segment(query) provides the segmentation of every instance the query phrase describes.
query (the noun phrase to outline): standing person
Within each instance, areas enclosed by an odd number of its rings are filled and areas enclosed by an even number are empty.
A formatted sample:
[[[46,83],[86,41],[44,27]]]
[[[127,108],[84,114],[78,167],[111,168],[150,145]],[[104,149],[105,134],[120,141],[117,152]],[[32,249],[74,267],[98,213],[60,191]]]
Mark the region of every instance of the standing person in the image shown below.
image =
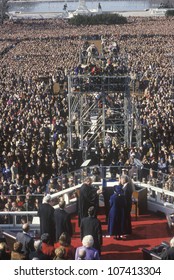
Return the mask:
[[[28,223],[24,223],[22,226],[22,228],[23,232],[18,232],[16,236],[16,241],[21,242],[22,244],[22,249],[21,251],[25,256],[27,260],[29,258],[29,254],[33,251],[35,251],[34,245],[34,241],[33,236],[32,238],[29,234],[30,227]]]
[[[40,218],[40,235],[45,234],[43,233],[48,233],[50,237],[50,242],[53,243],[54,243],[55,239],[55,232],[54,215],[54,209],[52,205],[51,204],[51,197],[50,195],[46,195],[43,199],[43,201],[41,205],[39,207],[38,211],[38,215]]]
[[[125,235],[130,235],[132,232],[131,217],[132,199],[133,189],[133,185],[130,180],[130,178],[126,175],[121,175],[120,180],[120,182],[123,187],[123,189],[125,197],[125,231]]]
[[[121,237],[124,233],[125,219],[125,197],[123,189],[121,185],[119,185],[114,187],[114,193],[110,198],[110,209],[108,219],[108,231],[109,235],[114,236],[115,239],[121,239]]]
[[[96,207],[92,206],[88,209],[88,214],[89,216],[82,219],[80,227],[81,233],[81,240],[83,240],[83,237],[87,235],[92,235],[94,240],[94,244],[93,247],[98,250],[99,254],[101,253],[102,237],[102,232],[101,223],[95,216],[95,208]]]
[[[79,227],[82,219],[82,218],[87,217],[88,217],[88,211],[89,207],[94,206],[95,206],[96,211],[97,213],[98,203],[98,196],[101,192],[102,194],[102,190],[98,190],[93,186],[92,185],[92,179],[89,177],[88,176],[85,180],[83,185],[81,186],[79,194],[79,210],[78,208],[79,214]],[[96,213],[95,214],[96,216]]]
[[[60,240],[59,239],[59,238],[63,232],[67,232],[71,238],[73,232],[72,228],[71,219],[70,215],[65,211],[65,202],[64,200],[60,200],[59,203],[59,208],[55,209],[54,214],[55,227],[56,233],[56,241]]]

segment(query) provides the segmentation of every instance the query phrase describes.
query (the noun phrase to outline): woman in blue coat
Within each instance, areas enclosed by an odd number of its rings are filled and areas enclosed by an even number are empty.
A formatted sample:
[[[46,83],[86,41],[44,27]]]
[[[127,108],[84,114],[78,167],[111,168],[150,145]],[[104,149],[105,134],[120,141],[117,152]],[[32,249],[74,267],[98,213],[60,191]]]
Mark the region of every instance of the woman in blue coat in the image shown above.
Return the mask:
[[[110,208],[108,222],[108,231],[109,235],[114,236],[115,236],[115,239],[121,239],[121,235],[125,234],[124,233],[125,206],[125,199],[124,192],[121,185],[119,185],[114,187],[114,193],[110,198]]]

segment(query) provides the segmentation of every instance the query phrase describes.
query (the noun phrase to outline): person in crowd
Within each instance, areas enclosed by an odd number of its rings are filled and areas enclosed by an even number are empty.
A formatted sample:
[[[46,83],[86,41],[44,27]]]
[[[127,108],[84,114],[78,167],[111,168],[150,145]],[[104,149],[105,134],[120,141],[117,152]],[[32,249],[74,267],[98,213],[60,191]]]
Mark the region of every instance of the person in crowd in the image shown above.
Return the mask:
[[[96,217],[98,205],[98,196],[101,192],[102,194],[102,190],[98,190],[93,186],[92,185],[92,179],[89,177],[88,177],[84,180],[84,184],[81,186],[79,196],[79,210],[78,208],[79,214],[79,226],[83,217],[88,217],[88,211],[89,207],[94,206],[96,211],[95,215]]]
[[[29,257],[29,254],[33,251],[35,251],[34,245],[34,241],[33,237],[31,237],[29,233],[30,227],[31,226],[27,223],[26,223],[22,225],[22,230],[23,230],[22,232],[18,232],[16,236],[16,239],[17,241],[22,243],[22,251],[28,260]]]
[[[54,258],[55,254],[54,246],[52,244],[49,233],[43,233],[41,236],[41,244],[39,245],[41,249],[41,251],[44,255],[45,257],[46,255],[46,259],[50,260]]]
[[[39,206],[38,215],[40,219],[40,235],[45,234],[43,233],[48,233],[50,237],[50,240],[52,243],[53,244],[55,240],[55,231],[54,214],[54,209],[52,205],[51,204],[51,197],[48,193],[43,199],[43,201],[41,205]]]
[[[7,162],[5,163],[4,164],[4,169],[3,167],[2,172],[4,179],[4,180],[9,181],[11,180],[11,172],[10,167],[9,167]]]
[[[41,191],[43,195],[48,191],[47,182],[58,174],[61,178],[64,173],[75,170],[81,166],[82,160],[76,152],[80,147],[79,130],[79,113],[75,114],[73,121],[75,125],[75,132],[72,137],[73,147],[69,147],[67,136],[69,114],[68,99],[68,75],[75,74],[78,81],[80,74],[95,77],[99,75],[121,75],[125,73],[133,77],[134,91],[132,95],[136,118],[133,115],[134,132],[143,132],[137,148],[133,147],[129,148],[121,143],[114,121],[118,119],[114,112],[119,112],[119,116],[123,116],[124,95],[118,84],[119,93],[107,92],[105,106],[107,111],[106,124],[112,131],[104,140],[99,131],[93,147],[96,152],[94,156],[102,166],[106,164],[110,166],[113,158],[118,166],[116,174],[121,174],[123,166],[132,167],[130,158],[137,157],[142,163],[143,167],[138,172],[142,179],[148,180],[150,167],[156,171],[157,186],[173,189],[174,176],[172,175],[171,181],[165,184],[172,172],[174,161],[174,114],[172,80],[173,67],[171,61],[171,56],[167,56],[166,53],[172,53],[174,42],[174,23],[168,18],[157,17],[144,19],[135,17],[129,19],[129,24],[122,25],[88,26],[82,28],[69,26],[66,20],[61,19],[47,20],[22,20],[17,25],[10,21],[0,29],[0,38],[2,38],[0,46],[0,105],[0,190],[6,201],[2,197],[0,204],[2,211],[10,211],[16,195],[24,195],[26,199],[22,209],[33,210],[33,204],[29,198],[33,192],[37,194],[38,180],[41,185]],[[89,58],[89,65],[79,65],[79,49],[86,51],[91,43],[84,43],[83,37],[103,39],[102,52],[105,57],[101,59],[94,55]],[[97,99],[102,94],[93,92],[94,88],[90,78],[84,84],[91,91],[85,103],[87,109],[97,101],[99,106],[98,115],[103,104],[101,98]],[[67,184],[60,184],[58,188],[50,188],[55,192],[67,187]],[[2,219],[4,223],[13,223],[8,214]],[[55,83],[59,83],[60,89],[58,95],[54,93]],[[104,143],[104,149],[98,148],[98,142]],[[119,53],[114,51],[115,42],[119,47]],[[15,161],[17,169],[10,169]],[[88,155],[90,159],[92,150],[88,149]],[[90,142],[87,136],[85,140],[89,146]],[[128,191],[125,184],[125,197]],[[127,225],[127,234],[131,231]],[[125,52],[127,56],[125,67]],[[114,122],[109,124],[109,118]],[[132,146],[136,145],[132,140]],[[165,172],[166,180],[162,172]],[[13,198],[8,197],[13,194]]]
[[[114,236],[115,239],[122,239],[123,233],[124,235],[125,225],[125,207],[126,205],[124,192],[122,184],[114,187],[114,194],[111,195],[110,200],[110,208],[108,220],[108,232],[110,236]]]
[[[103,242],[102,233],[102,229],[100,220],[95,217],[95,208],[96,207],[92,206],[88,209],[88,217],[86,217],[81,220],[80,231],[81,240],[83,240],[83,237],[87,235],[92,235],[94,242],[93,247],[98,250],[99,254],[101,254],[101,247]]]
[[[57,248],[55,250],[55,255],[54,260],[65,260],[66,252],[65,248],[61,247]]]
[[[10,258],[10,254],[7,249],[7,244],[4,242],[0,242],[0,260],[9,260]]]
[[[82,259],[87,260],[100,260],[99,254],[98,250],[97,250],[93,247],[94,241],[93,237],[91,235],[87,235],[83,238],[82,243],[83,246],[78,247],[76,250],[75,256],[75,260],[79,259],[81,257],[82,251],[83,249],[86,253],[86,256]],[[80,251],[80,255],[79,257],[79,253]],[[84,253],[83,254],[84,256]]]
[[[74,260],[75,254],[75,250],[74,246],[71,245],[71,238],[68,233],[64,232],[60,235],[59,241],[58,242],[54,244],[54,248],[57,249],[55,248],[63,247],[65,249],[66,253],[64,257],[66,258],[64,259],[70,260]]]
[[[80,249],[78,253],[78,255],[77,259],[80,260],[85,260],[86,254],[86,250],[84,249]]]
[[[41,260],[49,260],[50,258],[50,256],[44,253],[43,254],[42,247],[42,240],[38,239],[40,240],[36,240],[35,239],[34,244],[35,251],[32,251],[29,255],[29,260],[33,260],[35,258]],[[52,250],[51,253],[53,256]],[[42,238],[43,240],[43,235]]]
[[[68,236],[72,236],[73,233],[71,219],[70,215],[66,212],[65,207],[66,204],[64,200],[60,198],[59,203],[59,208],[55,209],[54,214],[55,225],[56,235],[56,240],[59,240],[59,238],[63,232],[66,232],[70,235]]]
[[[26,260],[26,255],[22,252],[23,244],[20,242],[18,241],[14,243],[13,246],[13,250],[11,252],[11,260]]]
[[[170,241],[170,247],[168,249],[164,250],[164,251],[161,255],[161,259],[164,260],[174,260],[174,236]]]

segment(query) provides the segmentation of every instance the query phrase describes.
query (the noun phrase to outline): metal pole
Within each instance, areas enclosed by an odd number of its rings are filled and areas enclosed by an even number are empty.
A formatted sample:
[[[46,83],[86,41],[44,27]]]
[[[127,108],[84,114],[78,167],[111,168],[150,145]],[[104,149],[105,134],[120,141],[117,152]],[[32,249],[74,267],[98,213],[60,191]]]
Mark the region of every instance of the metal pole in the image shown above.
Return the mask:
[[[68,128],[68,133],[69,147],[72,148],[72,125],[71,110],[71,78],[72,77],[68,76],[68,107],[69,113]]]
[[[83,124],[83,119],[82,115],[83,111],[82,113],[83,107],[83,93],[80,93],[80,145],[82,150],[83,148],[83,142],[84,138],[83,140],[84,133]]]
[[[103,137],[102,136],[103,140],[103,145],[105,142],[105,95],[106,94],[102,93],[103,94],[102,99],[102,123]]]

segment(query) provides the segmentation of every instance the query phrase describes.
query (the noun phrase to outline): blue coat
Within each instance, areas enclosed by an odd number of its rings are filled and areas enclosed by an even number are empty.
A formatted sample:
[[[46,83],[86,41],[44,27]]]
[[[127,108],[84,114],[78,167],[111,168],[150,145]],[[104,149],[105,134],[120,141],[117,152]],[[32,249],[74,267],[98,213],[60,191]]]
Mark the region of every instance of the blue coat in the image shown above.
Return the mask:
[[[116,185],[114,194],[110,197],[110,208],[108,220],[108,231],[109,235],[123,235],[124,233],[124,226],[125,220],[124,222],[125,210],[125,198],[124,193],[121,186],[117,186]]]

